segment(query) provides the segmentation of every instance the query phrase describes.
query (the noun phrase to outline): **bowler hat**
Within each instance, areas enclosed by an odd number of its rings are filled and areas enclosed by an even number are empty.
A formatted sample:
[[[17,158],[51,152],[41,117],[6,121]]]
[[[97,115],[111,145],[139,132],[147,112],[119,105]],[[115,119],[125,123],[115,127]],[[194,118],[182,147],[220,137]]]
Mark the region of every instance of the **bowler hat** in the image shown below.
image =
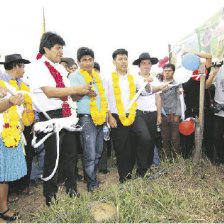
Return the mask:
[[[27,64],[31,63],[30,62],[29,60],[23,59],[21,55],[19,54],[12,54],[10,55],[6,55],[5,58],[5,62],[0,62],[0,64],[6,64],[14,62],[22,63]]]
[[[157,64],[158,62],[158,58],[156,58],[150,57],[150,54],[146,52],[145,52],[141,54],[140,54],[139,58],[134,61],[133,64],[134,65],[139,65],[142,60],[150,59],[148,60],[150,60],[152,64]]]

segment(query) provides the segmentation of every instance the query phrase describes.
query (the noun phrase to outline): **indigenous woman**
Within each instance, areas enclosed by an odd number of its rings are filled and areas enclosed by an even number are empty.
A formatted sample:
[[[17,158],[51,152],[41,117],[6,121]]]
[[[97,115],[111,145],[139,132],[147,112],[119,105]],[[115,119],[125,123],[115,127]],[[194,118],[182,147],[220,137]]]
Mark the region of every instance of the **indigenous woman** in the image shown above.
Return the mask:
[[[24,98],[24,103],[23,105],[24,109],[22,115],[22,120],[25,127],[24,131],[24,135],[27,143],[25,147],[25,156],[27,164],[27,175],[18,181],[12,182],[9,185],[9,195],[8,199],[10,203],[18,199],[17,193],[22,193],[29,194],[33,193],[29,187],[32,162],[34,153],[32,152],[34,151],[31,145],[32,136],[30,133],[32,128],[31,124],[33,123],[34,119],[34,111],[32,107],[32,101],[29,95],[25,93]],[[4,64],[5,72],[1,76],[1,80],[2,80],[11,86],[15,88],[15,92],[20,90],[29,92],[29,88],[22,80],[25,70],[25,64],[31,63],[27,60],[23,59],[20,54],[13,54],[5,56],[5,62],[0,63]]]
[[[20,106],[24,101],[24,97],[22,93],[18,93],[0,102],[0,127],[1,131],[0,140],[0,222],[3,222],[5,220],[13,221],[19,218],[19,214],[10,210],[7,205],[8,187],[8,182],[16,180],[26,175],[27,171],[26,163],[22,145],[21,140],[22,126],[20,118],[21,118],[22,106]],[[0,95],[1,97],[5,96],[8,91],[7,88],[11,87],[1,80],[0,83]]]

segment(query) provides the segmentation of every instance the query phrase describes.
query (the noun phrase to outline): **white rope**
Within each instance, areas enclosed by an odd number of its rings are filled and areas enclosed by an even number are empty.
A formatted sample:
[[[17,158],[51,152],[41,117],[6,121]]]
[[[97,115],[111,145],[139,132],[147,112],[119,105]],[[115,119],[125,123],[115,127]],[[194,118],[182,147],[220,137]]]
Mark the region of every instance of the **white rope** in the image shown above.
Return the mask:
[[[144,82],[143,86],[141,87],[132,99],[127,108],[126,113],[128,113],[130,108],[132,105],[137,99],[145,88],[148,83],[149,82]]]
[[[34,148],[38,147],[42,144],[51,136],[55,133],[56,135],[57,155],[56,159],[55,166],[52,173],[47,177],[43,178],[43,176],[41,176],[42,181],[47,181],[51,179],[55,174],[56,171],[58,167],[59,159],[59,143],[60,139],[59,137],[59,133],[63,128],[69,131],[81,131],[82,129],[83,128],[77,125],[78,120],[77,118],[69,117],[62,118],[52,119],[50,117],[43,109],[38,103],[35,99],[34,95],[29,92],[23,91],[17,91],[13,94],[19,93],[28,94],[31,98],[33,103],[39,111],[41,111],[48,120],[46,121],[38,122],[34,124],[34,129],[32,143],[31,143]],[[35,133],[39,133],[41,132],[48,133],[47,135],[42,138],[39,142],[36,142],[37,140]],[[5,99],[9,98],[12,94],[7,94],[7,96],[3,98]],[[26,143],[25,138],[23,135],[22,137]]]
[[[185,104],[184,99],[183,88],[180,88],[180,89],[182,92],[183,93],[179,95],[181,106],[181,118],[183,122],[185,118]]]
[[[59,159],[59,142],[60,138],[59,137],[59,133],[60,129],[56,123],[55,128],[56,137],[57,149],[57,154],[55,166],[53,172],[47,177],[43,178],[43,175],[41,175],[41,179],[44,181],[49,181],[55,174],[58,167]]]
[[[129,110],[132,105],[137,99],[145,88],[148,83],[149,82],[144,82],[144,84],[138,91],[132,99],[127,108],[126,112],[127,114]],[[184,97],[183,93],[179,95],[180,99],[181,107],[181,118],[184,122],[185,116],[185,110]],[[180,83],[174,84],[167,83],[168,85],[168,87],[175,87],[180,85]],[[183,90],[182,88],[179,89]]]

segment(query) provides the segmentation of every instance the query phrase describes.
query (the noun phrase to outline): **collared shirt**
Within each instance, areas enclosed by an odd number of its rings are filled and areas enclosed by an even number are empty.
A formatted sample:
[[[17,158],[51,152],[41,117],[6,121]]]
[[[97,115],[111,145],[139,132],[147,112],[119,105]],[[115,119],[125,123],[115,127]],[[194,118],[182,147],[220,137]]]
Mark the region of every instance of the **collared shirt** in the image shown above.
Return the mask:
[[[176,86],[168,87],[168,90],[161,93],[162,103],[162,107],[164,108],[165,112],[168,116],[170,114],[174,114],[180,116],[181,116],[181,107],[180,98],[178,94],[178,89],[181,88],[181,85],[177,85],[178,84],[174,79],[168,84],[176,85],[178,86]]]
[[[78,101],[77,102],[77,110],[78,114],[90,114],[90,97],[86,95],[85,95]],[[82,84],[86,84],[86,82],[84,76],[80,73],[80,69],[78,70],[77,70],[69,76],[69,80],[70,80],[72,86],[76,86]],[[95,82],[93,82],[93,87],[97,94],[96,99],[96,103],[99,110],[101,109],[101,101],[99,93],[97,86]]]
[[[0,79],[8,83],[9,83],[10,80],[14,80],[6,71],[0,76]],[[21,83],[23,82],[21,78],[18,78],[14,79],[17,81],[17,85],[20,86]]]
[[[128,74],[130,73],[128,73],[124,75],[117,74],[119,75],[119,83],[121,94],[121,98],[123,105],[124,109],[128,114],[128,106],[130,102],[130,91],[129,87]],[[108,102],[108,110],[112,113],[118,114],[117,106],[116,105],[116,101],[114,93],[113,86],[112,73],[108,78],[106,86],[106,91]],[[136,87],[136,90],[140,89],[143,85],[144,84],[144,80],[139,77],[140,76],[132,75],[134,79],[134,83]],[[145,89],[144,91],[143,89],[143,94],[149,95],[151,93],[146,93]]]
[[[152,112],[157,111],[156,100],[156,94],[158,94],[162,92],[158,92],[150,95],[141,95],[137,98],[136,103],[137,101],[137,109],[143,111],[148,111]],[[159,81],[156,77],[152,76],[150,76],[153,80],[150,84],[152,87],[156,87],[160,85],[161,85]],[[144,77],[143,77],[139,75],[139,76],[144,82]]]
[[[27,71],[26,73],[28,77],[28,83],[30,87],[31,92],[34,94],[35,99],[42,108],[44,111],[48,111],[60,109],[62,108],[62,102],[60,98],[48,98],[41,88],[44,87],[55,87],[56,89],[56,83],[48,68],[47,67],[44,62],[46,61],[57,70],[59,71],[63,78],[63,81],[66,87],[70,87],[70,83],[67,77],[67,73],[63,66],[58,63],[54,63],[49,60],[44,56],[42,58],[27,66]],[[72,105],[72,107],[74,110],[76,105]],[[38,108],[34,108],[39,112],[41,112]],[[69,96],[69,98],[69,103],[71,100]]]

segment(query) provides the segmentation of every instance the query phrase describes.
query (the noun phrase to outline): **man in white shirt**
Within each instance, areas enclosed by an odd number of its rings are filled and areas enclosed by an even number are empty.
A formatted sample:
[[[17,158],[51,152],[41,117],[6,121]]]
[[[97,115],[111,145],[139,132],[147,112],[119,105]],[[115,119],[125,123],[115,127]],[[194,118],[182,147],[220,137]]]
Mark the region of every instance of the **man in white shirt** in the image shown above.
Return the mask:
[[[76,103],[72,101],[71,97],[75,98],[75,96],[88,94],[90,92],[91,86],[87,84],[74,87],[71,87],[65,69],[59,63],[61,60],[63,53],[63,47],[65,44],[64,40],[58,35],[54,33],[48,32],[42,36],[39,49],[38,60],[32,64],[29,73],[29,83],[31,90],[34,95],[36,100],[51,118],[58,118],[74,116],[76,117]],[[65,184],[66,188],[66,192],[71,197],[77,195],[75,170],[76,166],[75,161],[77,161],[77,145],[74,132],[70,132],[64,129],[62,129],[60,133],[60,150],[59,167],[53,177],[49,180],[44,182],[43,187],[43,193],[46,198],[46,204],[48,207],[54,198],[56,200],[58,173],[63,173],[66,180]],[[43,177],[46,177],[50,175],[54,169],[57,155],[56,144],[56,134],[54,134],[44,142],[45,150],[45,156]],[[36,108],[39,113],[40,122],[47,120],[43,113]]]
[[[124,49],[118,49],[113,52],[112,56],[113,60],[113,64],[115,65],[116,69],[108,79],[106,90],[108,103],[108,120],[110,125],[112,129],[111,132],[117,159],[117,163],[120,183],[123,183],[126,179],[130,179],[134,164],[135,160],[135,153],[133,147],[134,136],[133,127],[133,123],[135,119],[137,105],[135,101],[132,105],[129,105],[137,90],[143,88],[144,82],[139,76],[134,76],[129,73],[128,68],[128,52]],[[151,87],[149,83],[145,87],[142,92],[142,94],[151,94]]]
[[[161,125],[161,98],[159,92],[155,94],[147,95],[140,95],[136,101],[137,103],[137,107],[136,118],[133,124],[133,130],[137,137],[136,142],[136,156],[138,168],[137,169],[137,174],[143,177],[149,168],[152,164],[153,160],[154,150],[156,137],[157,125]],[[145,53],[140,54],[139,58],[134,61],[132,65],[138,65],[140,70],[138,74],[141,79],[143,80],[147,78],[152,78],[151,86],[153,86],[153,93],[161,89],[161,85],[158,79],[150,74],[151,69],[152,65],[156,64],[158,63],[158,59],[150,56],[146,51]]]

